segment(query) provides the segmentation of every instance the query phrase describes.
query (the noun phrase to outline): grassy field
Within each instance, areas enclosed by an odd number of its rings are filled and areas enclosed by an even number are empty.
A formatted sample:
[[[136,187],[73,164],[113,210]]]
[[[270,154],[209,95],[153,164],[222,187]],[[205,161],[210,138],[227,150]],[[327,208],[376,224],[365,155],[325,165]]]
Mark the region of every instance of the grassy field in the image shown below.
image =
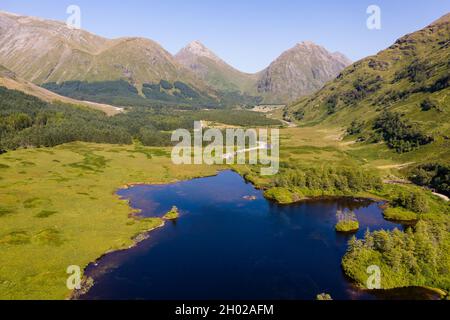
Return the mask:
[[[450,158],[450,146],[448,140],[439,140],[418,150],[402,154],[397,153],[382,143],[377,144],[357,143],[345,137],[345,129],[337,127],[330,127],[316,126],[312,127],[289,128],[281,130],[280,173],[286,166],[295,168],[348,167],[356,169],[361,168],[375,173],[380,176],[383,180],[388,181],[406,178],[404,169],[422,163],[431,162]],[[393,200],[396,193],[403,191],[408,193],[415,192],[423,193],[429,200],[432,207],[430,211],[433,214],[448,213],[448,205],[429,191],[414,185],[394,185],[384,184],[382,190],[373,190],[345,193],[334,190],[327,191],[323,190],[273,188],[273,177],[260,177],[258,166],[235,166],[234,169],[257,186],[263,188],[270,188],[265,194],[267,198],[282,203],[287,204],[311,197],[330,196],[353,196],[384,200]],[[387,207],[385,212],[386,218],[394,220],[414,220],[418,218],[417,214],[400,208]]]
[[[77,265],[83,268],[88,264],[107,252],[131,246],[135,236],[147,230],[160,226],[163,221],[159,219],[136,219],[130,216],[131,211],[126,201],[122,201],[115,193],[118,188],[130,183],[165,183],[194,177],[214,174],[218,167],[194,166],[174,166],[170,160],[170,150],[135,146],[119,146],[77,143],[73,143],[49,149],[32,149],[9,152],[0,156],[0,299],[65,299],[70,293],[66,286],[66,270],[69,265]]]
[[[356,166],[362,168],[376,170],[384,179],[401,178],[404,174],[404,169],[422,163],[437,162],[450,158],[450,140],[439,138],[433,143],[407,153],[400,154],[390,149],[383,143],[372,144],[368,143],[357,143],[354,137],[346,137],[346,128],[337,126],[315,126],[311,127],[286,128],[281,131],[280,140],[280,163],[303,166],[321,166],[325,165],[342,166]],[[241,174],[257,172],[258,168],[242,167],[236,167]]]

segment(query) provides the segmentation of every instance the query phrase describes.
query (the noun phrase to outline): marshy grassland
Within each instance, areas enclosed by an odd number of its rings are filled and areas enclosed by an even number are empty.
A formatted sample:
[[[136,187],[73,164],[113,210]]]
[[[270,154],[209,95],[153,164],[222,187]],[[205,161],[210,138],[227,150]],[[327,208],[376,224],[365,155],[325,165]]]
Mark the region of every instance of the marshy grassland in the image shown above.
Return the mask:
[[[120,200],[116,193],[117,189],[131,183],[165,183],[197,177],[215,174],[219,167],[203,166],[174,166],[170,160],[170,149],[141,147],[137,145],[123,146],[81,143],[71,143],[52,148],[32,149],[13,151],[0,155],[0,299],[63,299],[68,297],[70,293],[66,286],[66,270],[69,265],[77,265],[83,268],[107,252],[126,248],[134,244],[133,238],[139,234],[162,225],[163,220],[158,218],[141,219],[132,216],[132,211],[126,201]]]

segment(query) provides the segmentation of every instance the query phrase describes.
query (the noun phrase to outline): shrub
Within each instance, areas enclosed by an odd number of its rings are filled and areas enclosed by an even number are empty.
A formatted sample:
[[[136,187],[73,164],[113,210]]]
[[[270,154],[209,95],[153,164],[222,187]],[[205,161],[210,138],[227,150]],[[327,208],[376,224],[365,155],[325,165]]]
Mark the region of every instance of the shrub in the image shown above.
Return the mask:
[[[167,220],[174,220],[179,218],[179,211],[177,207],[173,205],[172,210],[165,214],[164,219]]]
[[[173,84],[165,80],[161,80],[160,82],[160,86],[165,90],[172,90],[174,88]]]
[[[420,105],[422,111],[429,111],[433,109],[440,111],[441,111],[440,107],[438,106],[436,102],[433,101],[429,98],[425,98]]]
[[[276,187],[292,188],[292,187],[333,192],[348,193],[352,192],[367,191],[381,188],[382,182],[380,178],[376,173],[358,168],[354,167],[339,167],[325,166],[327,167],[313,168],[309,167],[305,168],[289,168],[283,169],[274,181]]]
[[[331,115],[335,113],[337,108],[338,99],[336,95],[333,95],[329,97],[325,104],[325,106],[327,110],[328,115]]]
[[[365,122],[363,121],[353,120],[349,128],[347,130],[347,134],[350,135],[357,135],[361,133],[363,128],[365,124]]]
[[[295,119],[299,120],[303,120],[305,115],[305,114],[304,110],[300,110],[302,109],[295,111],[294,114],[293,113]]]
[[[294,196],[292,192],[285,188],[275,187],[277,188],[272,188],[268,190],[264,193],[264,195],[267,199],[275,201],[278,203],[283,204],[289,204],[293,202],[294,202]]]
[[[188,85],[182,82],[178,81],[176,81],[173,86],[181,92],[177,95],[183,98],[194,98],[192,99],[200,98],[200,95],[192,88]]]
[[[316,296],[316,300],[321,301],[329,301],[333,300],[330,294],[322,293]]]
[[[418,218],[417,214],[401,207],[388,207],[383,211],[383,215],[385,219],[395,221],[401,221],[405,222],[410,221],[416,221]]]

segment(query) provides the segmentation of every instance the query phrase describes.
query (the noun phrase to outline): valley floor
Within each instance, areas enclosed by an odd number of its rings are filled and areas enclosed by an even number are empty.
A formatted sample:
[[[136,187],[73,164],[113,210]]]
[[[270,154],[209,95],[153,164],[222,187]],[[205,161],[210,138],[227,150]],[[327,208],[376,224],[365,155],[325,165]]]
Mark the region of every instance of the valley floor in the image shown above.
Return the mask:
[[[161,225],[162,219],[137,219],[130,216],[130,207],[116,195],[117,189],[131,183],[165,183],[197,177],[215,174],[219,168],[204,166],[174,166],[170,160],[170,150],[135,146],[120,146],[78,143],[73,143],[49,149],[32,149],[9,152],[0,156],[0,251],[0,299],[65,299],[70,293],[66,287],[66,268],[72,264],[83,268],[107,252],[129,247],[133,244],[133,238],[139,234]]]
[[[0,299],[66,299],[70,293],[66,286],[67,275],[66,270],[69,265],[77,265],[83,268],[107,252],[132,246],[134,237],[162,224],[160,219],[138,219],[133,216],[127,203],[119,199],[115,192],[121,187],[134,183],[165,183],[215,174],[222,166],[178,166],[171,164],[169,148],[149,148],[136,145],[125,146],[79,143],[72,143],[52,148],[32,149],[13,151],[0,155],[0,256]],[[382,169],[382,175],[386,177],[397,175],[396,165],[408,162],[407,156],[398,156],[382,145],[360,146],[345,141],[342,130],[318,128],[287,128],[282,130],[281,151],[281,162],[315,166],[323,164],[344,165]],[[252,170],[248,167],[235,167],[243,174]],[[256,177],[255,185],[263,184],[266,180]]]

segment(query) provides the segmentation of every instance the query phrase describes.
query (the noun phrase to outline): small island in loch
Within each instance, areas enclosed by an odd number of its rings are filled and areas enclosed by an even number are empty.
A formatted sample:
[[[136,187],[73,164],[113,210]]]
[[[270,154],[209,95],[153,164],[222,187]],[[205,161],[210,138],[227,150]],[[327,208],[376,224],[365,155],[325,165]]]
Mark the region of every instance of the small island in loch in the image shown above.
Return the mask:
[[[164,220],[174,220],[179,218],[179,211],[177,207],[175,206],[173,206],[171,210],[166,214],[163,216]]]
[[[355,232],[359,230],[359,223],[354,212],[351,211],[347,212],[338,211],[337,215],[338,221],[338,222],[335,227],[336,231],[346,233]]]
[[[316,300],[319,301],[331,301],[333,300],[330,294],[325,293],[321,293],[316,296]]]

